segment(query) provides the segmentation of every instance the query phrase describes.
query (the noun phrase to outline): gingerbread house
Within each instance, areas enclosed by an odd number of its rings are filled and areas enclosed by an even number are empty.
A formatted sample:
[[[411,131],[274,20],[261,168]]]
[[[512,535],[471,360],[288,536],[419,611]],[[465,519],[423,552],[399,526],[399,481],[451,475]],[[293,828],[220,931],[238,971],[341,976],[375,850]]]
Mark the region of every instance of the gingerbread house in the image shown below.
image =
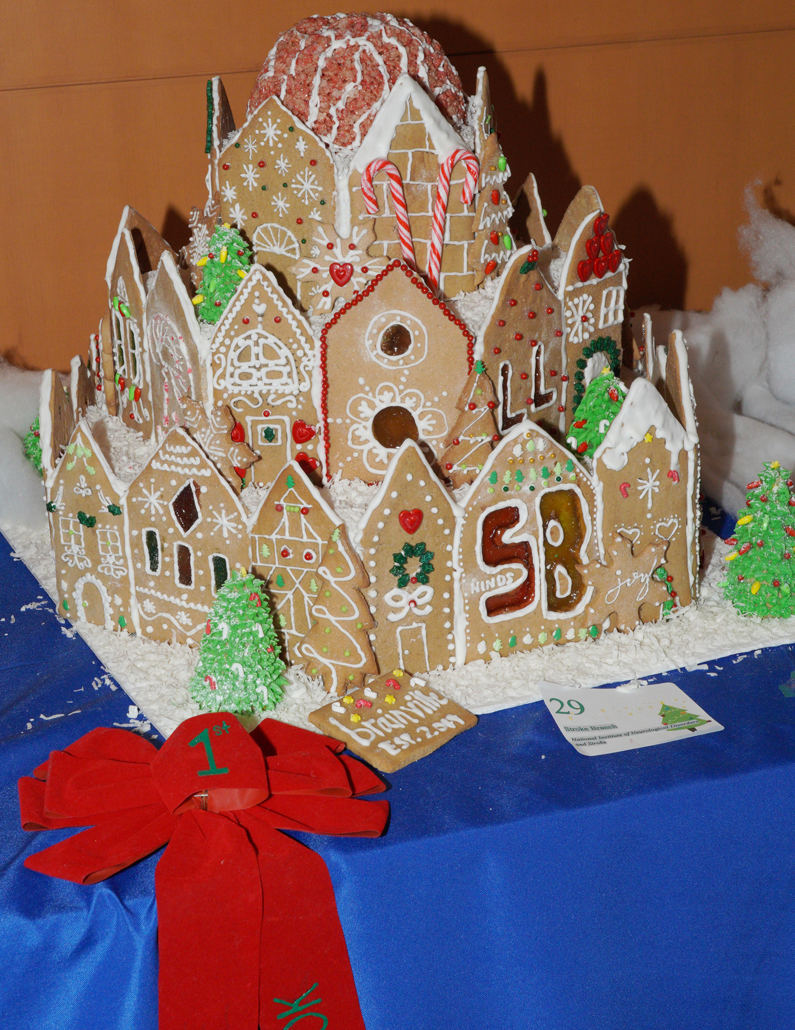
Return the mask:
[[[523,186],[524,242],[517,245],[505,185],[511,170],[498,142],[485,70],[470,102],[438,45],[408,23],[385,15],[306,19],[279,39],[259,77],[239,130],[219,78],[208,82],[208,198],[191,216],[192,243],[178,256],[144,219],[126,207],[107,264],[108,311],[92,344],[89,366],[72,369],[71,404],[53,375],[42,392],[42,442],[64,612],[158,638],[197,643],[216,592],[234,567],[243,566],[266,580],[288,660],[312,668],[337,690],[377,667],[423,672],[498,654],[598,636],[605,628],[627,628],[695,598],[697,586],[698,445],[684,344],[679,336],[621,373],[621,334],[628,265],[595,189],[585,186],[574,199],[553,239],[545,224],[533,176]],[[235,272],[234,289],[216,325],[199,321],[196,289],[217,223],[226,222],[250,242],[256,263]],[[623,405],[590,459],[580,461],[565,445],[587,386],[605,365],[628,380]],[[95,397],[153,448],[131,484],[114,472],[87,409]],[[377,487],[367,512],[340,546],[340,519],[320,485],[356,479]],[[78,581],[77,557],[105,588]],[[325,650],[319,627],[342,647]],[[239,491],[269,486],[264,498]],[[357,549],[333,569],[334,555]]]

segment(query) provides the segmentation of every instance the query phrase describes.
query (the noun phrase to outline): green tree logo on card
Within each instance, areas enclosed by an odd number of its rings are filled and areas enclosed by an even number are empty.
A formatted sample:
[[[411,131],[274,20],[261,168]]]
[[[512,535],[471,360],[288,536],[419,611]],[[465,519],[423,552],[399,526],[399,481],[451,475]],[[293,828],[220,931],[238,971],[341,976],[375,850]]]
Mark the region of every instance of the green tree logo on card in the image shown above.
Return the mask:
[[[687,729],[694,733],[698,726],[705,724],[712,720],[703,719],[686,711],[685,709],[679,708],[662,703],[659,715],[662,719],[663,725],[669,730],[676,730]]]

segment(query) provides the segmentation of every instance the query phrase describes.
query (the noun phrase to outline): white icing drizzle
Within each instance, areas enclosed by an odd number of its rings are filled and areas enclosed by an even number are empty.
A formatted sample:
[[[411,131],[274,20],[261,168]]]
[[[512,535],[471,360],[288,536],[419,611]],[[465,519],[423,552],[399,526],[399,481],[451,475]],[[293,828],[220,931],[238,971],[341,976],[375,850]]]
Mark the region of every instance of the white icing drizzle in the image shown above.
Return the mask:
[[[351,165],[361,174],[373,158],[387,158],[395,129],[403,115],[409,98],[418,111],[428,131],[440,164],[457,149],[464,148],[464,143],[420,85],[407,75],[401,75],[397,80],[388,97],[381,107]]]
[[[619,471],[627,464],[629,453],[644,437],[651,426],[655,427],[657,437],[663,440],[670,455],[670,470],[678,471],[680,450],[692,451],[697,444],[697,436],[682,426],[670,410],[665,400],[649,381],[639,377],[632,384],[617,415],[604,439],[594,454],[594,465],[599,460],[612,471]]]

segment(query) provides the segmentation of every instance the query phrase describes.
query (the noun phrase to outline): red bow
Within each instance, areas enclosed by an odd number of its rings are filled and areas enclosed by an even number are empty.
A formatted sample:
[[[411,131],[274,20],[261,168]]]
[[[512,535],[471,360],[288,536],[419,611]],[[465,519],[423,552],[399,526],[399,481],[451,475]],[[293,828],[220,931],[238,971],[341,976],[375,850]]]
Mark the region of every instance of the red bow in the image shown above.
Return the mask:
[[[52,752],[48,761],[18,783],[24,830],[82,826],[92,827],[25,860],[27,868],[86,885],[104,879],[169,844],[156,869],[160,964],[159,1007],[161,1030],[226,1027],[244,1030],[287,1025],[314,1016],[306,1026],[364,1028],[329,874],[322,857],[277,830],[297,830],[320,834],[374,837],[384,832],[389,803],[356,801],[355,795],[383,791],[383,782],[363,764],[343,754],[340,742],[268,719],[250,735],[228,712],[195,717],[181,724],[158,752],[151,743],[124,729],[95,729],[63,751]]]

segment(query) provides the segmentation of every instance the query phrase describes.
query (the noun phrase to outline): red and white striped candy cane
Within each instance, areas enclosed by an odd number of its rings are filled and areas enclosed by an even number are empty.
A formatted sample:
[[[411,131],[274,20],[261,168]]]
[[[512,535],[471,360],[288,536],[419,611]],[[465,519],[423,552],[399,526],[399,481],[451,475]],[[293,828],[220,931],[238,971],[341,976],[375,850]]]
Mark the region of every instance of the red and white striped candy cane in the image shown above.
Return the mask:
[[[462,201],[466,206],[472,201],[479,174],[479,164],[475,154],[462,149],[458,149],[449,155],[440,167],[433,213],[429,262],[427,276],[428,282],[434,289],[438,288],[451,176],[454,166],[462,160],[466,166],[466,176],[462,194]]]
[[[376,214],[379,209],[372,182],[373,176],[382,171],[386,171],[389,181],[392,201],[396,216],[401,248],[404,260],[412,269],[417,270],[411,231],[401,174],[397,167],[387,159],[378,158],[371,161],[362,173],[361,180],[361,188],[368,214]]]

